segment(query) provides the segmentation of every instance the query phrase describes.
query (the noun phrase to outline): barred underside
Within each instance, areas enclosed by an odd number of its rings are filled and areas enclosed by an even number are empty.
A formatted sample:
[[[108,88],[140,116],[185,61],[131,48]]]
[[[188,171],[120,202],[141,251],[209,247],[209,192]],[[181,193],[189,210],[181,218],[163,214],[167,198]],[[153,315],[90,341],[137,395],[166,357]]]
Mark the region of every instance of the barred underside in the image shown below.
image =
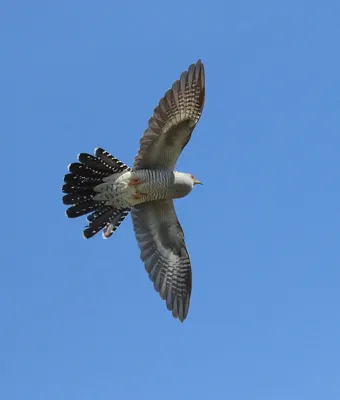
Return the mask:
[[[142,183],[138,186],[138,190],[141,194],[145,194],[147,196],[144,200],[151,201],[165,199],[168,197],[168,192],[169,188],[174,182],[174,174],[172,171],[164,169],[147,169],[141,170],[133,171],[133,175],[141,179]]]

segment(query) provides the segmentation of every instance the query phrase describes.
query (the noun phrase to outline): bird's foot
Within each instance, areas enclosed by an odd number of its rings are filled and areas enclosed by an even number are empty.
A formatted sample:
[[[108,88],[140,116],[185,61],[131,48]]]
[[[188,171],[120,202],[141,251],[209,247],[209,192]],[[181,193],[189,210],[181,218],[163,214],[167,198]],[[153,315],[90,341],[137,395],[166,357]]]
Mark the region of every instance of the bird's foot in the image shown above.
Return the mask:
[[[136,200],[138,200],[142,198],[142,194],[138,193],[140,192],[134,192],[136,193],[132,194],[132,198]]]
[[[135,177],[131,177],[129,181],[128,186],[135,186],[142,183],[142,182],[139,178]]]
[[[140,200],[145,194],[137,190],[137,185],[143,184],[143,181],[137,177],[134,176],[129,179],[128,186],[133,187],[134,189],[134,193],[132,194],[132,198],[135,200]]]

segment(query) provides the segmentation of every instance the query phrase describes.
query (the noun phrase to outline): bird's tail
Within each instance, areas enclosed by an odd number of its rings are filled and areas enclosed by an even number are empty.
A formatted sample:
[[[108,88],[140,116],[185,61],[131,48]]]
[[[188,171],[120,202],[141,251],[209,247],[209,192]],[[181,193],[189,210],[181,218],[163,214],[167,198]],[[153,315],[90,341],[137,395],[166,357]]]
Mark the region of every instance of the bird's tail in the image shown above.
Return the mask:
[[[96,148],[93,155],[82,153],[78,155],[78,162],[72,163],[68,166],[69,173],[64,176],[64,183],[62,190],[65,194],[63,197],[63,203],[72,206],[67,209],[66,214],[69,218],[75,218],[83,215],[90,214],[87,218],[89,223],[84,229],[83,234],[85,238],[91,238],[103,228],[103,237],[109,238],[119,226],[129,212],[130,208],[114,208],[105,204],[107,202],[92,200],[97,193],[93,189],[98,185],[103,182],[103,179],[115,173],[131,170],[127,165],[126,165],[101,148]]]

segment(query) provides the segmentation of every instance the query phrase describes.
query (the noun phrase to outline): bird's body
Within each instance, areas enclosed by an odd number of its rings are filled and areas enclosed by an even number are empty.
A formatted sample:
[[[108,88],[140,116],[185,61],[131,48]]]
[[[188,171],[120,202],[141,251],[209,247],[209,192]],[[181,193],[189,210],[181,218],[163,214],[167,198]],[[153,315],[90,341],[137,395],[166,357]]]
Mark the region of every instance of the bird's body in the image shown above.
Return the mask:
[[[151,169],[144,169],[142,170],[130,171],[115,173],[103,179],[103,182],[94,187],[95,194],[92,200],[99,201],[105,201],[107,206],[111,206],[117,208],[131,208],[143,203],[158,200],[163,200],[183,197],[190,193],[193,187],[193,179],[187,174],[166,169],[159,170]]]
[[[130,212],[142,260],[151,280],[173,316],[183,322],[187,316],[190,302],[192,273],[190,260],[184,240],[184,234],[175,212],[173,200],[184,197],[190,193],[195,185],[200,183],[192,174],[175,171],[175,165],[180,154],[189,141],[202,112],[205,98],[205,80],[203,64],[199,61],[190,66],[172,86],[160,101],[153,114],[145,131],[140,140],[140,148],[131,168],[101,148],[95,149],[94,155],[84,153],[78,154],[78,162],[69,164],[69,173],[65,175],[63,189],[64,195],[63,200],[64,204],[70,205],[66,212],[68,217],[73,218],[88,214],[88,224],[83,233],[85,238],[91,238],[103,229],[103,238],[109,238]]]

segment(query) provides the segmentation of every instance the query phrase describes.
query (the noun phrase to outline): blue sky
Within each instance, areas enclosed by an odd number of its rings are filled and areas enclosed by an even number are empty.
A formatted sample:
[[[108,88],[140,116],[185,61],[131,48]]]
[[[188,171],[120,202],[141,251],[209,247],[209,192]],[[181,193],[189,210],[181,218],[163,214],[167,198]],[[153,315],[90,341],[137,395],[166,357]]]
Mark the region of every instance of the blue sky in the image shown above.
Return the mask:
[[[1,74],[1,129],[3,189],[2,265],[0,272],[1,327],[0,332],[0,396],[7,400],[171,399],[296,400],[340,399],[339,231],[340,63],[339,51],[339,1],[185,1],[36,1],[4,2],[0,7],[2,53]],[[86,219],[68,220],[64,214],[61,187],[67,164],[75,160],[77,154],[101,146],[131,165],[140,139],[155,106],[173,81],[196,59],[202,58],[206,69],[206,101],[203,116],[179,162],[177,169],[194,173],[205,184],[175,204],[193,264],[193,289],[189,316],[183,325],[173,318],[155,292],[139,258],[130,216],[110,240],[83,240],[81,233]]]

